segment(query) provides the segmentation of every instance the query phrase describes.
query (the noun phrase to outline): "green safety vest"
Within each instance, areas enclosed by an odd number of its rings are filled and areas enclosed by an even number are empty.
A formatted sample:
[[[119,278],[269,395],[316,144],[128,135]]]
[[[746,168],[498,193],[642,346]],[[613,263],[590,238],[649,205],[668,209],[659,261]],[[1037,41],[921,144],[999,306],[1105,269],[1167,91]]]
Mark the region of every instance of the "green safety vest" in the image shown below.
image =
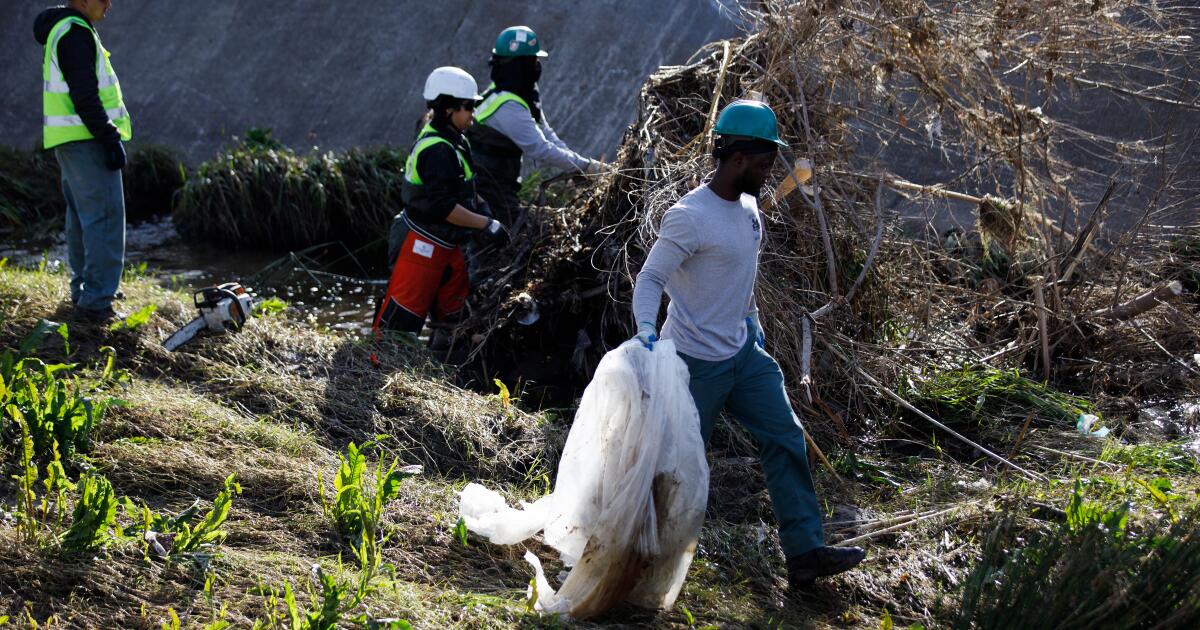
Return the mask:
[[[101,102],[109,118],[117,128],[121,139],[128,142],[132,137],[131,118],[125,106],[120,85],[109,59],[110,53],[104,48],[96,31],[86,20],[71,15],[59,21],[51,31],[45,47],[43,80],[44,148],[48,149],[70,142],[95,139],[77,113],[58,62],[58,45],[62,37],[75,25],[86,28],[94,38],[97,51],[96,71]]]
[[[420,132],[418,139],[406,161],[405,178],[409,183],[418,186],[424,185],[417,170],[417,161],[421,152],[430,147],[440,143],[445,143],[454,149],[459,162],[463,169],[465,181],[470,181],[474,178],[474,174],[468,162],[461,152],[448,140],[439,135],[431,125],[427,123]]]
[[[503,91],[496,91],[495,83],[489,85],[485,93],[489,94],[483,101],[477,109],[474,116],[477,123],[483,124],[504,104],[511,101],[517,102],[528,111],[531,111],[527,102],[521,97],[511,92]]]

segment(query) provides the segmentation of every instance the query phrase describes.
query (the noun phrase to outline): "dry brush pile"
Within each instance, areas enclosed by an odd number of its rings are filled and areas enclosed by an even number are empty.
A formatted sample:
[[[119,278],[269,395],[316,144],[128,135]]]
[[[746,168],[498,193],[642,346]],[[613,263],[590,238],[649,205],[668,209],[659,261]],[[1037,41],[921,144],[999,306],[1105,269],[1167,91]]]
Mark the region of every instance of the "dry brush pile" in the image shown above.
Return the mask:
[[[1010,369],[1076,393],[1150,397],[1197,394],[1200,365],[1191,361],[1200,344],[1195,296],[1171,281],[1195,284],[1195,178],[1186,165],[1200,94],[1189,73],[1199,51],[1188,30],[1196,12],[1181,2],[893,2],[761,2],[743,14],[759,28],[743,39],[711,44],[692,65],[663,68],[646,82],[616,161],[618,170],[566,208],[534,207],[504,266],[483,280],[474,300],[470,328],[480,377],[503,376],[563,387],[561,374],[578,386],[603,352],[631,335],[631,286],[664,211],[711,171],[711,129],[717,110],[735,98],[758,94],[776,109],[789,148],[778,160],[775,192],[762,201],[769,227],[757,292],[770,350],[782,362],[793,401],[803,408],[819,443],[854,446],[853,426],[893,416],[897,389],[920,401],[922,375],[961,368],[982,378]],[[936,231],[932,223],[915,229],[903,219],[937,203],[972,210],[965,228]],[[1091,106],[1102,99],[1128,116],[1131,130],[1090,131]],[[790,171],[800,157],[815,163],[815,178],[802,185]],[[1155,135],[1141,135],[1136,120],[1151,121]],[[1037,413],[1039,424],[1065,421]]]

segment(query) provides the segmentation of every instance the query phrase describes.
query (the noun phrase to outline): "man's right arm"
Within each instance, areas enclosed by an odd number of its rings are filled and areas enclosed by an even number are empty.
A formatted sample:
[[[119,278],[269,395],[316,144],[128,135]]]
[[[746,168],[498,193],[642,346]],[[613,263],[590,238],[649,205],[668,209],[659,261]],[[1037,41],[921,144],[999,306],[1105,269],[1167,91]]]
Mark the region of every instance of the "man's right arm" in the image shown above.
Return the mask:
[[[69,89],[69,93],[77,114],[94,137],[103,144],[113,144],[120,141],[119,132],[108,116],[100,100],[96,64],[98,51],[93,36],[85,28],[75,25],[59,40],[57,53],[59,66]]]
[[[663,291],[668,280],[684,261],[699,248],[695,230],[686,214],[673,208],[667,212],[663,219],[659,235],[636,279],[633,295],[632,311],[637,325],[644,323],[656,324]]]

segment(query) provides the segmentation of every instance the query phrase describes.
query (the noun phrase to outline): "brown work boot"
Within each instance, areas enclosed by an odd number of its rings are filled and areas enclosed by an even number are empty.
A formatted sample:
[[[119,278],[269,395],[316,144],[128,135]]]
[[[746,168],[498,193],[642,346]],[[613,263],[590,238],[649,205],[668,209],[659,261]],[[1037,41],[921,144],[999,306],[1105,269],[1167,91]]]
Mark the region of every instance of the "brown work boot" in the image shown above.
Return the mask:
[[[789,589],[794,591],[811,587],[816,578],[833,575],[852,569],[865,559],[865,550],[859,547],[842,547],[822,546],[800,555],[786,559],[789,581]]]

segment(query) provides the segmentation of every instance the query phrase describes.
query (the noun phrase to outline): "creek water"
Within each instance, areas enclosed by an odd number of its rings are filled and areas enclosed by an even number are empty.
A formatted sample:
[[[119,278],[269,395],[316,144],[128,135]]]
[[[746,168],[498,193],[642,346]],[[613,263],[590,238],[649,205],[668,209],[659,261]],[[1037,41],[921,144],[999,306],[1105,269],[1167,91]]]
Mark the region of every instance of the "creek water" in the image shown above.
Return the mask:
[[[168,215],[151,221],[128,226],[126,236],[126,271],[138,270],[145,264],[145,273],[165,286],[189,292],[223,282],[238,281],[259,298],[276,297],[285,301],[294,315],[331,328],[361,332],[370,327],[378,298],[383,294],[385,279],[364,277],[365,273],[335,274],[327,271],[321,261],[329,259],[329,254],[320,252],[281,254],[277,252],[260,252],[226,248],[210,243],[192,242],[178,235]],[[0,247],[0,257],[7,258],[11,263],[29,267],[44,264],[50,269],[62,269],[69,273],[64,235],[60,232],[52,235],[11,240]],[[339,269],[358,266],[345,260]]]

